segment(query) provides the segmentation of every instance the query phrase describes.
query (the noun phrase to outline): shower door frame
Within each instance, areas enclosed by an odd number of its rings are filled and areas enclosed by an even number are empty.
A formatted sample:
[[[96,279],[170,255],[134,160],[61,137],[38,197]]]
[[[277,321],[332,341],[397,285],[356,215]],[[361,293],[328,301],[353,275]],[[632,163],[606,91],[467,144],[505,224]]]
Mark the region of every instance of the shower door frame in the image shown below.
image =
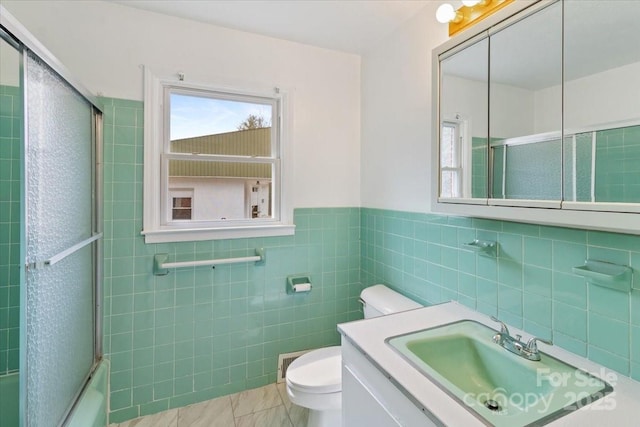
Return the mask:
[[[20,57],[20,80],[22,96],[22,110],[23,116],[22,131],[23,169],[20,176],[21,182],[21,262],[25,262],[26,244],[26,195],[25,188],[28,169],[26,153],[29,146],[27,115],[27,84],[25,74],[28,56],[25,52],[30,51],[54,71],[91,105],[91,127],[93,164],[91,166],[91,175],[93,183],[92,193],[92,237],[54,256],[61,259],[92,243],[93,261],[93,301],[94,305],[93,360],[90,371],[86,373],[82,387],[77,392],[60,425],[64,425],[67,419],[72,412],[103,356],[103,202],[104,198],[103,165],[103,110],[98,99],[79,81],[71,73],[47,48],[0,4],[0,37],[18,50]],[[26,354],[26,334],[20,333],[20,370],[27,365]],[[20,309],[20,328],[26,328],[25,292],[21,290]],[[25,265],[21,270],[20,286],[26,287],[26,271],[30,268],[41,268],[48,265],[46,260],[42,265]],[[20,398],[20,420],[24,422],[26,414],[26,403]],[[26,387],[26,375],[20,375],[20,390]]]

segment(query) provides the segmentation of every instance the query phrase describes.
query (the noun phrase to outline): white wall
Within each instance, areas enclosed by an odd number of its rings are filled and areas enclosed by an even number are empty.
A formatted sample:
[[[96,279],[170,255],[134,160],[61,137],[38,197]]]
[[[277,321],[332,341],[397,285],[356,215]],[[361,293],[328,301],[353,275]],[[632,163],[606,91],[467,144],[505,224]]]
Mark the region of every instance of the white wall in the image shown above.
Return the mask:
[[[82,1],[24,1],[2,0],[2,4],[46,46],[81,81],[92,91],[108,97],[142,100],[143,92],[141,64],[149,65],[157,75],[185,72],[187,80],[232,85],[247,83],[256,86],[279,86],[293,91],[294,189],[292,199],[295,207],[360,206],[360,58],[356,55],[343,53],[171,17],[106,2],[92,0]]]
[[[0,84],[3,85],[15,86],[15,87],[19,86],[20,66],[20,58],[16,49],[3,40],[0,40]]]
[[[193,191],[192,212],[192,219],[200,221],[213,220],[219,220],[223,218],[232,219],[245,218],[245,181],[240,179],[195,178],[193,177],[172,177],[169,181],[169,186],[171,191],[189,190]]]
[[[491,137],[507,138],[531,134],[535,132],[534,107],[534,94],[532,91],[518,87],[500,84],[492,84],[490,96],[490,129]]]
[[[441,90],[445,95],[441,96],[440,105],[442,119],[450,119],[459,114],[470,123],[470,136],[486,138],[488,133],[488,116],[487,112],[488,104],[488,90],[487,82],[472,80],[450,75],[442,75],[442,81]]]
[[[431,149],[432,108],[431,103],[431,50],[447,39],[447,26],[437,23],[434,13],[440,2],[429,2],[425,8],[402,27],[362,58],[362,127],[361,192],[362,206],[368,207],[418,212],[430,211]]]
[[[634,63],[567,82],[565,90],[565,128],[570,129],[577,129],[592,126],[628,120],[640,120],[640,63]],[[555,98],[557,100],[561,90],[559,85],[539,91],[536,95],[536,119],[538,127],[548,127],[554,119],[558,128],[559,122],[556,115],[560,113],[560,107],[557,101],[552,105],[546,100]]]
[[[492,83],[491,88],[491,137],[507,138],[535,133],[534,122],[534,92],[513,86]],[[443,77],[446,83],[446,96],[441,96],[441,112],[445,118],[452,117],[457,113],[461,113],[464,118],[471,122],[471,136],[487,138],[488,128],[488,83],[448,75]]]

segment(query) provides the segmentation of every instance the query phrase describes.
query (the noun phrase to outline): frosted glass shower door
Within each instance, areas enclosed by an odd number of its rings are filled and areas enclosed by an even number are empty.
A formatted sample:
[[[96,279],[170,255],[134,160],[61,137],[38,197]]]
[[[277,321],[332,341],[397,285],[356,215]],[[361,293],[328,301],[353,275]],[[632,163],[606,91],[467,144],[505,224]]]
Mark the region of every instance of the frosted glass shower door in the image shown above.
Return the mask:
[[[94,290],[94,253],[95,249],[94,190],[93,113],[91,104],[35,55],[29,52],[26,63],[27,137],[25,153],[26,172],[26,261],[28,265],[24,298],[25,316],[25,351],[21,371],[25,376],[23,382],[24,426],[57,426],[63,421],[81,390],[94,364],[95,337]]]

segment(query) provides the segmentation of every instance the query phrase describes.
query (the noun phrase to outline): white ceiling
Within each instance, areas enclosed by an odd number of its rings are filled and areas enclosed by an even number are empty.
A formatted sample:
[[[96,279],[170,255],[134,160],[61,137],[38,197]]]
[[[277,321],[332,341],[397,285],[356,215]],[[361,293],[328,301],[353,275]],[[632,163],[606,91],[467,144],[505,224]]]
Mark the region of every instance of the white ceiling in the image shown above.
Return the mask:
[[[239,0],[107,0],[123,5],[230,28],[350,53],[363,54],[378,42],[390,34],[432,0]],[[442,25],[437,23],[434,16],[434,25]]]

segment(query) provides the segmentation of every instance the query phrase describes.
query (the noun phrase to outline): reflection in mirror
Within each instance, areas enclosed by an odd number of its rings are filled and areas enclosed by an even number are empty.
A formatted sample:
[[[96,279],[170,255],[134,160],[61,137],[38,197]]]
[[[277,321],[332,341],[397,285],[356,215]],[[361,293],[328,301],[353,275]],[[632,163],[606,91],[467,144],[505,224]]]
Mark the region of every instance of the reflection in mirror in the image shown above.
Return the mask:
[[[491,174],[491,199],[562,200],[561,93],[551,89],[558,87],[562,84],[562,9],[560,3],[554,3],[491,35],[489,93],[489,114]]]
[[[564,191],[566,201],[640,203],[640,27],[637,22],[640,15],[640,1],[620,1],[613,2],[565,1],[564,123],[565,143]],[[554,89],[558,94],[562,89],[558,86]]]
[[[485,38],[440,61],[440,198],[487,198],[488,167],[487,162],[488,115],[487,111],[488,101],[488,40]]]
[[[272,218],[274,163],[271,159],[273,148],[272,136],[273,108],[272,102],[253,98],[247,100],[222,94],[189,92],[171,89],[169,93],[170,105],[170,126],[169,153],[167,157],[168,193],[166,197],[166,216],[168,221],[184,223],[195,221],[218,221]]]
[[[503,145],[493,145],[494,169],[493,194],[495,198],[541,200],[560,200],[562,195],[560,181],[562,160],[560,151],[561,147],[560,140],[556,134],[550,135],[535,135],[533,140],[516,141],[516,139],[507,139]]]

